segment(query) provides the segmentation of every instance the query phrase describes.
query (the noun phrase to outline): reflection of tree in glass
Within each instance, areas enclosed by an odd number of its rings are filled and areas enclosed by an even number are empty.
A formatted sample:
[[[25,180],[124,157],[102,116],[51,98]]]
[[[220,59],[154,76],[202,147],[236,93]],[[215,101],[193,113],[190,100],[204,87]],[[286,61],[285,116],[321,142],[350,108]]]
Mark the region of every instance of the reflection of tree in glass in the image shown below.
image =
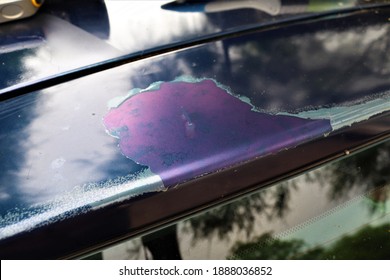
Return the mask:
[[[384,224],[384,225],[376,227],[367,226],[358,231],[356,234],[344,237],[335,243],[330,249],[326,250],[322,256],[322,259],[385,259],[390,260],[390,224]]]
[[[290,198],[290,191],[295,188],[295,184],[291,182],[281,184],[270,189],[265,190],[234,202],[212,210],[188,220],[189,227],[194,236],[193,240],[194,244],[198,239],[210,237],[216,234],[221,240],[227,238],[229,234],[235,229],[245,232],[249,236],[253,229],[255,220],[259,215],[263,215],[268,219],[283,217],[284,213],[288,210],[288,202]],[[177,224],[156,232],[142,237],[143,245],[147,248],[154,259],[180,259],[181,255],[178,244],[177,237]]]
[[[366,226],[356,233],[342,238],[329,248],[321,247],[312,248],[308,250],[306,245],[303,240],[285,240],[273,239],[269,233],[263,235],[257,238],[252,242],[244,244],[238,243],[233,247],[231,258],[246,259],[366,259],[390,259],[390,223],[376,227]],[[331,186],[331,199],[343,199],[348,198],[350,194],[358,189],[359,192],[370,193],[366,196],[370,199],[373,213],[381,209],[389,198],[389,189],[388,184],[390,177],[388,170],[390,163],[390,143],[388,142],[383,144],[361,152],[356,155],[330,165],[316,172],[312,172],[305,176],[308,181],[316,181],[325,185],[325,183]]]
[[[339,161],[313,172],[307,173],[304,178],[308,182],[315,182],[330,187],[330,200],[349,200],[351,194],[355,197],[357,193],[366,193],[370,203],[366,204],[371,208],[373,214],[382,210],[390,194],[388,184],[390,177],[388,170],[390,163],[390,143],[388,142],[358,153],[354,156]],[[212,210],[188,220],[186,229],[193,234],[193,242],[216,235],[221,240],[228,239],[230,234],[236,230],[246,233],[249,238],[253,230],[255,220],[281,218],[289,209],[289,201],[300,180],[291,180],[273,187]],[[256,253],[257,258],[279,258],[283,256],[293,256],[297,259],[300,254],[303,258],[316,259],[321,254],[322,258],[332,258],[329,249],[318,248],[308,251],[303,251],[305,244],[301,241],[264,241],[269,240],[269,234],[256,239],[255,244],[272,244],[274,250],[279,252],[266,252]],[[166,246],[163,244],[177,244],[176,226],[173,226],[153,238],[159,240],[150,245],[153,236],[144,239],[144,245],[148,247],[154,258],[161,257],[161,250],[163,245],[165,258],[168,252],[172,253],[171,259],[181,255],[175,245],[176,250],[169,249],[170,245]],[[156,243],[159,249],[154,250]],[[339,249],[335,248],[333,252]]]
[[[367,226],[362,228],[354,234],[345,236],[340,239],[328,248],[319,246],[314,248],[307,249],[304,241],[295,239],[289,240],[272,239],[269,233],[264,234],[253,241],[248,243],[238,243],[233,247],[230,258],[233,259],[369,259],[373,260],[386,259],[390,259],[390,224],[385,224],[377,227]]]
[[[305,245],[304,241],[296,239],[286,241],[273,238],[270,233],[266,233],[256,238],[252,242],[244,243],[238,242],[232,249],[231,259],[296,259],[298,255],[302,255]],[[312,257],[312,259],[316,259],[317,255],[321,254],[323,249],[318,248],[311,251],[306,252],[307,255]]]
[[[390,162],[390,142],[386,142],[386,143],[364,151],[360,152],[356,155],[340,161],[328,166],[323,172],[315,172],[311,179],[323,183],[329,183],[332,187],[330,195],[332,200],[334,199],[338,200],[349,196],[350,193],[357,190],[364,193],[370,192],[368,197],[373,203],[370,204],[373,211],[378,210],[381,206],[390,196],[389,189],[385,187],[390,181],[390,174],[389,170]]]
[[[243,231],[249,236],[253,229],[255,219],[261,216],[263,216],[270,220],[276,217],[281,218],[288,209],[288,204],[291,192],[296,187],[294,181],[285,182],[271,189],[267,189],[224,206],[214,209],[187,221],[194,235],[194,243],[196,239],[209,237],[215,234],[221,239],[227,238],[229,233],[236,229]]]

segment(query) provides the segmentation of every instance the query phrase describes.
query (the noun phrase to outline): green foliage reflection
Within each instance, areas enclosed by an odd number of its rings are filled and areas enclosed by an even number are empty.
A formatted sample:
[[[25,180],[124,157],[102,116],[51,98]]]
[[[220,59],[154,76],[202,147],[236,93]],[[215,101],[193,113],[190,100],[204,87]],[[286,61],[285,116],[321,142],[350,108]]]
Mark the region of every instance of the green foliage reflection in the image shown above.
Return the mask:
[[[357,259],[386,260],[390,259],[390,223],[379,226],[366,226],[362,228],[357,232],[353,234],[345,236],[329,246],[320,246],[313,248],[308,248],[304,241],[296,239],[288,240],[284,240],[272,238],[270,233],[263,234],[251,242],[245,243],[238,243],[232,248],[230,258],[233,259],[298,259]]]

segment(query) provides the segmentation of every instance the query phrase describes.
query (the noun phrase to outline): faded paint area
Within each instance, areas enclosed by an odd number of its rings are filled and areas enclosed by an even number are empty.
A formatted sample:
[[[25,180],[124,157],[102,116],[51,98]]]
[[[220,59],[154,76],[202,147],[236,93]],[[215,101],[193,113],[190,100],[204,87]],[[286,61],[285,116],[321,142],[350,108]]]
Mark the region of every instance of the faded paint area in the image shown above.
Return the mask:
[[[182,77],[171,82],[157,82],[145,89],[135,89],[126,96],[117,98],[110,103],[111,109],[103,119],[107,132],[118,139],[120,149],[125,156],[148,167],[142,171],[100,182],[94,182],[74,187],[71,191],[60,194],[48,201],[27,207],[15,207],[0,218],[0,239],[11,236],[110,204],[146,193],[164,191],[170,186],[252,159],[293,147],[314,138],[322,137],[333,130],[365,120],[374,115],[390,110],[390,92],[386,92],[355,104],[308,110],[295,114],[282,113],[275,115],[258,111],[247,98],[235,95],[226,87],[211,79],[194,79],[190,77]],[[61,156],[50,162],[50,168],[58,172],[71,162]],[[1,190],[0,201],[10,196]]]
[[[390,110],[390,91],[376,95],[370,98],[370,100],[366,100],[359,102],[355,104],[348,104],[341,106],[340,105],[327,108],[322,108],[311,110],[304,111],[296,114],[282,113],[277,114],[280,115],[284,115],[295,116],[308,119],[329,119],[331,123],[332,130],[336,130],[368,119],[371,117]]]
[[[139,173],[120,177],[102,182],[85,184],[81,186],[76,186],[69,192],[59,195],[54,199],[45,203],[38,204],[25,208],[15,208],[4,216],[0,216],[0,240],[37,227],[42,226],[65,219],[72,216],[81,214],[91,210],[100,208],[106,205],[128,199],[145,193],[163,191],[165,188],[159,177],[147,169]]]
[[[144,90],[137,89],[128,96],[122,99],[117,99],[110,105],[115,104],[103,119],[107,131],[110,135],[119,139],[119,147],[124,155],[138,163],[150,167],[151,171],[160,176],[167,187],[255,158],[290,148],[316,137],[320,137],[332,130],[329,120],[313,120],[292,116],[273,115],[256,111],[253,105],[247,100],[234,95],[225,87],[210,79],[197,79],[181,78],[170,82],[158,82]]]

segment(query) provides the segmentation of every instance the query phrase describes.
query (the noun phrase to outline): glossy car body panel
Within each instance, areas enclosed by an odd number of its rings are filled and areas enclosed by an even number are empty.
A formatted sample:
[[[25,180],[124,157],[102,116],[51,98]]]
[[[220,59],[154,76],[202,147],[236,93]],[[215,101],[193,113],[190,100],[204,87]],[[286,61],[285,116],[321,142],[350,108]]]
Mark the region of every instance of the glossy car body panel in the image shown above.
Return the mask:
[[[73,256],[168,223],[181,217],[283,179],[387,138],[390,132],[389,101],[389,87],[390,60],[388,47],[390,9],[382,8],[345,13],[342,17],[327,16],[278,24],[265,29],[257,28],[242,32],[232,32],[221,37],[212,35],[207,40],[165,49],[166,54],[147,58],[139,54],[118,59],[115,52],[106,51],[106,43],[97,58],[100,62],[92,67],[94,74],[72,65],[73,73],[56,72],[46,73],[42,81],[50,81],[57,85],[41,83],[37,80],[12,80],[16,76],[6,68],[7,78],[1,79],[6,84],[15,84],[3,91],[0,114],[1,168],[0,182],[2,224],[0,246],[0,255],[5,258],[57,258]],[[107,134],[118,136],[118,132],[131,131],[120,126],[113,133],[105,121],[110,109],[110,100],[123,97],[136,88],[137,95],[124,100],[149,99],[137,110],[156,106],[157,120],[148,123],[155,128],[140,135],[141,139],[154,131],[163,135],[171,134],[172,129],[183,128],[181,134],[185,140],[168,142],[164,149],[170,145],[183,150],[208,140],[215,142],[215,138],[195,138],[189,127],[193,124],[204,131],[206,124],[222,126],[224,109],[228,108],[230,118],[237,121],[233,114],[235,107],[244,106],[249,115],[236,125],[242,131],[254,128],[249,116],[264,116],[283,121],[286,131],[276,129],[282,140],[291,137],[283,135],[292,125],[286,120],[295,119],[316,125],[307,131],[310,136],[258,153],[258,148],[236,151],[238,142],[244,142],[243,147],[262,138],[262,134],[250,133],[245,137],[230,141],[224,149],[210,148],[211,153],[193,151],[197,158],[190,157],[187,166],[194,162],[196,171],[186,168],[176,176],[164,175],[165,169],[156,168],[149,162],[140,162],[138,158],[118,147],[119,140]],[[167,85],[178,77],[191,77],[196,83],[187,83],[178,88],[192,96],[191,89],[205,81],[214,83],[213,93],[218,82],[226,87],[220,91],[221,97],[198,108],[184,102],[189,97],[169,98],[166,106],[152,96],[159,91],[147,87],[159,81]],[[381,110],[364,115],[362,110],[351,112],[352,120],[337,128],[330,126],[331,119],[324,115],[318,120],[300,117],[300,113],[325,109],[328,115],[337,107],[348,108],[368,104],[373,100],[383,100]],[[22,53],[39,57],[39,46],[5,53],[6,60]],[[167,124],[172,116],[162,120],[163,111],[179,112],[173,122],[179,122],[179,126]],[[203,123],[198,122],[210,104],[211,117]],[[220,112],[214,108],[226,97],[230,97],[233,102],[222,104]],[[76,58],[70,62],[83,66],[97,61],[80,61]],[[81,78],[64,83],[73,74]],[[100,41],[95,37],[87,40],[90,44]],[[135,123],[146,122],[147,118],[142,117]],[[76,31],[70,31],[77,38],[81,37]],[[155,55],[162,50],[158,49],[149,53]],[[55,35],[62,43],[65,37]],[[163,150],[154,144],[154,150]],[[61,22],[57,28],[67,26]],[[33,92],[34,86],[42,89]],[[105,58],[114,59],[103,63]],[[126,146],[134,144],[130,140]]]

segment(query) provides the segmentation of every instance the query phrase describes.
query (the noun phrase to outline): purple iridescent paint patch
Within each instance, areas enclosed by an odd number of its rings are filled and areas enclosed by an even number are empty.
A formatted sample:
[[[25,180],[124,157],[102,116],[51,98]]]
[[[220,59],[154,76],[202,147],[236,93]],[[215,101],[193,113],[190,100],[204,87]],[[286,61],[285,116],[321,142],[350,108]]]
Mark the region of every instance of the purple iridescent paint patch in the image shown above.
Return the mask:
[[[146,90],[129,97],[116,107],[111,109],[103,119],[104,124],[109,134],[119,139],[119,147],[124,155],[138,163],[148,166],[155,174],[159,175],[166,186],[170,186],[245,161],[295,146],[310,139],[321,136],[331,131],[330,120],[313,120],[290,116],[274,115],[254,111],[253,106],[232,95],[228,91],[211,79],[202,79],[195,82],[178,81],[159,83],[159,88]]]

